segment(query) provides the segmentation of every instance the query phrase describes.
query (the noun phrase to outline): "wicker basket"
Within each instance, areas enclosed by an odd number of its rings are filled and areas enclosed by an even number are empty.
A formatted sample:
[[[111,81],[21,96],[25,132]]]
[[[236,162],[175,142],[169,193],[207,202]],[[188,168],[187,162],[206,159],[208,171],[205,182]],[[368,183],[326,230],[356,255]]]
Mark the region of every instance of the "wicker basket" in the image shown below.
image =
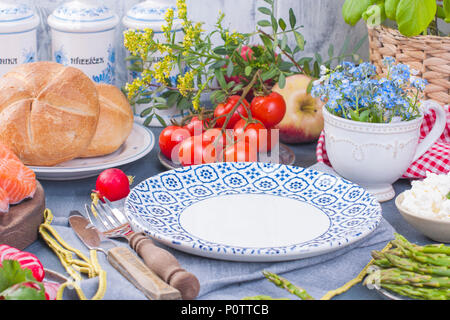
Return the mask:
[[[383,26],[379,26],[374,28],[369,28],[369,37],[370,59],[372,63],[376,65],[378,72],[385,73],[384,67],[382,63],[383,58],[389,56],[394,57],[398,63],[406,64],[419,71],[419,76],[427,80],[429,82],[425,91],[425,98],[434,100],[444,105],[450,104],[450,37],[428,36],[404,37],[399,31]]]

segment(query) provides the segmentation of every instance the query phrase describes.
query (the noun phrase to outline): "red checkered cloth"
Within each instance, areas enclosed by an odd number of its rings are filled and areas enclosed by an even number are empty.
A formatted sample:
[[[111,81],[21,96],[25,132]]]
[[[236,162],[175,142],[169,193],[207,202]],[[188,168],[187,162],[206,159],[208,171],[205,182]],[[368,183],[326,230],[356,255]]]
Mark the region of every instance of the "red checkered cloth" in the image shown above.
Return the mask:
[[[450,104],[445,107],[447,114],[446,129],[439,139],[427,152],[409,167],[402,177],[408,179],[422,179],[426,177],[426,173],[430,172],[438,174],[448,174],[450,171]],[[430,110],[425,115],[421,130],[420,141],[424,139],[430,132],[436,120],[436,116],[434,111]],[[325,136],[323,131],[318,141],[316,153],[317,161],[331,166],[325,147]]]

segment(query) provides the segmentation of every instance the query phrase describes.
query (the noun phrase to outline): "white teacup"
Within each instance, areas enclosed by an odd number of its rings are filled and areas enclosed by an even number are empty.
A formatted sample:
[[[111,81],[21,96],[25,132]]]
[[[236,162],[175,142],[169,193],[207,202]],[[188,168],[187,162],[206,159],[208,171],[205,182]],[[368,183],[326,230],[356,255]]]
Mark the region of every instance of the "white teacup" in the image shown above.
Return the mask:
[[[325,145],[330,162],[337,173],[343,177],[365,188],[381,202],[390,200],[395,197],[395,192],[392,186],[406,171],[410,165],[418,159],[434,144],[446,128],[446,113],[440,105],[432,101],[425,101],[424,107],[435,110],[437,119],[432,130],[424,140],[419,143],[420,131],[424,116],[410,121],[385,124],[357,122],[332,115],[324,106],[323,110],[325,125]]]

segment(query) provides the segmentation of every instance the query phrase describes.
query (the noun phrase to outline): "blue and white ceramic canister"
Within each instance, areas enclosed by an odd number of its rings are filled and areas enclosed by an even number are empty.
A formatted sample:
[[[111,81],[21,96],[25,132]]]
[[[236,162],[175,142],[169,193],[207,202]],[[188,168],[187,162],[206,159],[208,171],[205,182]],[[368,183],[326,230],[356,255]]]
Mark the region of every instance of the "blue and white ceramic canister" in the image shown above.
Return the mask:
[[[115,44],[115,29],[119,21],[119,17],[108,7],[95,1],[81,0],[77,0],[65,3],[56,9],[48,18],[48,23],[51,28],[52,34],[52,50],[53,60],[64,65],[78,68],[90,77],[95,83],[115,84],[116,53]]]
[[[172,0],[148,0],[139,3],[131,8],[124,17],[122,22],[126,29],[140,31],[138,30],[152,29],[156,39],[164,43],[164,35],[161,27],[166,24],[165,15],[168,9],[173,9],[175,13],[175,17],[177,17],[177,12],[176,1]],[[160,110],[157,112],[168,124],[171,119],[181,117],[180,113],[174,106],[172,109],[166,110]],[[176,19],[173,25],[173,29],[176,35],[176,40],[179,41],[183,40],[182,25],[181,20]],[[141,112],[149,107],[148,105],[137,105],[135,108],[136,115],[135,117],[136,121],[142,123],[146,119],[140,117]],[[176,79],[180,74],[180,70],[177,68],[172,72],[171,77],[172,83],[176,83]],[[132,82],[139,74],[129,70],[128,77],[128,82]],[[155,118],[150,124],[150,126],[157,127],[161,126],[160,122]],[[155,56],[157,55],[151,57],[154,62],[162,58],[162,56]]]
[[[26,4],[17,4],[17,1],[0,1],[0,76],[2,76],[16,66],[24,63],[35,62],[37,59],[37,39],[36,30],[40,22],[38,15]]]

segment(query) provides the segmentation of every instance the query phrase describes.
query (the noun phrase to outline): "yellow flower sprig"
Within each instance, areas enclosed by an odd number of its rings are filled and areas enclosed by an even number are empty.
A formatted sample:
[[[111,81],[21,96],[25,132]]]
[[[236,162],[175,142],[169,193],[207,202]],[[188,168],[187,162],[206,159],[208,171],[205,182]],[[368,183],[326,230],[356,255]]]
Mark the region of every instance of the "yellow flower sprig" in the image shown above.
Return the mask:
[[[176,0],[176,10],[171,8],[167,10],[164,17],[165,21],[161,29],[163,36],[156,34],[152,29],[146,29],[142,31],[130,30],[124,34],[124,44],[133,57],[129,60],[135,61],[131,69],[134,73],[133,80],[125,85],[125,89],[132,104],[139,104],[141,100],[147,102],[159,98],[157,104],[161,105],[161,96],[156,94],[168,90],[179,95],[177,99],[170,99],[170,101],[182,102],[182,106],[178,105],[180,110],[190,109],[194,112],[201,110],[201,96],[205,91],[228,90],[221,81],[220,88],[213,87],[213,80],[218,64],[226,65],[230,58],[222,52],[216,51],[217,47],[213,43],[212,38],[218,36],[224,41],[220,47],[227,52],[232,52],[239,46],[249,40],[249,35],[240,33],[235,30],[231,31],[223,27],[224,14],[220,13],[215,30],[208,33],[204,30],[203,23],[191,21],[188,16],[186,0]],[[144,115],[154,116],[151,111],[145,110]],[[177,69],[181,72],[175,80],[174,76]]]

